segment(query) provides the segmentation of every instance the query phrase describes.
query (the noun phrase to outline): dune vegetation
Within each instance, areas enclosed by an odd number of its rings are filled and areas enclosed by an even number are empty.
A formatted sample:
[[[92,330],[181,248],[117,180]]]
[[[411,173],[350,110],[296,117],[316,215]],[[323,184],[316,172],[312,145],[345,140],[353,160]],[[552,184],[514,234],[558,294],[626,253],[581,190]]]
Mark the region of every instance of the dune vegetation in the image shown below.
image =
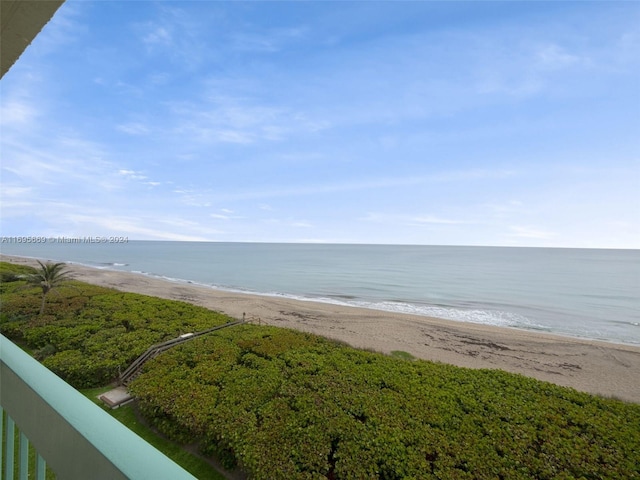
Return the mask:
[[[0,315],[0,332],[32,350],[37,359],[76,388],[97,387],[111,382],[134,360],[152,345],[178,336],[185,333],[199,331],[231,321],[229,317],[204,308],[181,302],[174,302],[153,297],[122,292],[75,281],[69,281],[59,285],[55,291],[49,294],[46,310],[40,315],[42,292],[39,287],[30,285],[25,278],[35,270],[0,262],[0,278],[4,279],[0,288],[2,307]]]
[[[310,334],[267,326],[244,324],[215,332],[169,350],[146,364],[143,372],[130,386],[146,419],[167,436],[184,444],[197,443],[206,455],[215,455],[229,467],[238,466],[254,479],[364,479],[455,479],[498,478],[513,479],[590,478],[625,479],[640,478],[640,405],[603,398],[521,376],[495,370],[473,370],[419,360],[398,352],[391,356],[356,349]],[[201,330],[229,321],[229,317],[184,303],[119,292],[76,282],[49,297],[44,315],[38,315],[42,293],[21,279],[27,270],[2,263],[0,331],[32,351],[38,359],[77,388],[105,385],[150,345],[187,332]]]

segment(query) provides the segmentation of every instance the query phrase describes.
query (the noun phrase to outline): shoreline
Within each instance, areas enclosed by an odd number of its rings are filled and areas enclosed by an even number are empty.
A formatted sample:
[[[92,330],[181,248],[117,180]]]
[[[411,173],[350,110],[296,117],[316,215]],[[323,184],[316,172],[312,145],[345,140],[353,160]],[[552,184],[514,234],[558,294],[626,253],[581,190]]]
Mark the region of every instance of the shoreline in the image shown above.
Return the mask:
[[[75,280],[125,291],[192,303],[241,319],[245,314],[247,320],[264,324],[296,329],[344,342],[354,347],[389,353],[396,350],[405,351],[418,358],[465,367],[499,369],[520,374],[594,394],[640,403],[640,384],[637,380],[637,374],[640,370],[640,347],[631,345],[584,339],[528,330],[471,323],[308,300],[227,291],[187,282],[178,282],[142,274],[109,270],[72,263],[66,263]],[[36,259],[4,255],[0,255],[0,260],[16,264],[36,266]]]

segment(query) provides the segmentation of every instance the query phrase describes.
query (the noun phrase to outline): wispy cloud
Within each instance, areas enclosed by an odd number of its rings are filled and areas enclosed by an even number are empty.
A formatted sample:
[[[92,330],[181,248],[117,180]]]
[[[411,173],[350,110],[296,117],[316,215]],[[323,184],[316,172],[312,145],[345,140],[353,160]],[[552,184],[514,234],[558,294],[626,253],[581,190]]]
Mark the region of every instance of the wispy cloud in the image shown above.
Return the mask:
[[[10,147],[11,154],[6,151],[3,158],[2,169],[13,174],[26,184],[67,184],[71,179],[98,181],[110,167],[109,163],[103,160],[103,155],[99,146],[73,138],[67,137],[58,139],[53,145],[31,146],[28,142],[21,139],[16,141],[4,140],[5,148]]]
[[[37,115],[37,110],[27,102],[21,101],[17,99],[11,99],[2,105],[2,110],[0,116],[0,126],[10,125],[14,126],[19,125],[27,125],[34,120]]]
[[[408,224],[417,225],[429,225],[433,224],[440,225],[453,225],[468,224],[472,222],[443,218],[432,215],[427,215],[425,216],[420,216],[410,217],[406,220],[410,223]]]
[[[513,226],[509,228],[511,232],[510,236],[515,237],[527,239],[531,239],[546,240],[551,239],[557,235],[556,233],[546,230],[542,229],[532,226]]]
[[[507,214],[516,212],[521,212],[524,206],[523,202],[519,200],[512,200],[514,199],[498,203],[488,203],[480,205],[481,207],[486,209],[494,213],[499,214]]]
[[[3,81],[1,102],[2,229],[46,229],[63,232],[108,230],[140,238],[276,241],[303,238],[359,242],[468,243],[533,245],[627,245],[637,241],[638,168],[637,113],[634,109],[640,69],[637,7],[624,3],[495,4],[487,11],[468,4],[353,2],[338,11],[324,3],[138,2],[134,11],[110,2],[67,2]],[[56,210],[55,218],[48,218],[41,206]],[[105,44],[104,31],[119,31]]]
[[[121,124],[116,126],[116,129],[122,132],[132,135],[144,135],[150,133],[150,129],[146,124],[138,123],[134,122],[134,123]]]
[[[371,222],[387,224],[401,224],[411,226],[447,225],[462,225],[475,223],[468,220],[464,220],[451,218],[445,218],[437,215],[429,214],[388,213],[370,212],[359,220],[367,222]]]
[[[171,104],[171,111],[174,116],[173,133],[177,136],[187,137],[198,143],[213,144],[217,143],[250,144],[263,141],[273,142],[282,141],[294,135],[306,132],[317,132],[328,125],[324,122],[307,119],[306,115],[292,110],[288,107],[272,105],[258,98],[225,96],[211,96],[203,93],[203,97],[196,102],[184,102]]]
[[[142,174],[141,172],[137,172],[133,170],[121,169],[119,171],[118,169],[118,174],[128,179],[133,180],[146,180],[147,176]]]
[[[296,221],[291,223],[291,226],[299,228],[312,228],[313,226],[314,225],[309,222],[301,221]]]
[[[590,59],[576,54],[572,54],[562,47],[555,44],[548,44],[540,47],[534,54],[537,61],[536,66],[541,69],[550,70],[556,70],[573,67],[581,65],[585,66],[591,63]]]
[[[165,46],[173,44],[172,35],[166,27],[161,26],[149,23],[146,26],[147,33],[143,35],[142,41],[146,44],[153,45],[161,44]]]
[[[287,44],[300,41],[308,32],[307,28],[303,26],[298,27],[282,28],[274,28],[259,32],[249,31],[236,32],[231,35],[231,48],[242,52],[261,53],[272,53],[277,52],[285,48]]]
[[[200,38],[202,34],[208,30],[205,24],[197,17],[189,14],[182,8],[174,6],[178,4],[162,3],[157,5],[155,17],[151,20],[135,23],[131,27],[138,36],[139,40],[146,48],[147,53],[152,56],[163,56],[172,63],[191,70],[198,68],[206,58],[214,54],[215,50],[207,48],[206,44]],[[165,71],[160,75],[166,75]]]
[[[225,221],[243,219],[244,217],[240,215],[236,215],[233,210],[222,208],[218,212],[210,213],[209,216],[211,218]]]
[[[194,224],[177,219],[165,219],[159,222],[154,218],[146,218],[141,224],[140,217],[108,215],[67,215],[70,227],[61,234],[68,234],[101,236],[107,233],[128,236],[132,238],[145,238],[159,240],[188,241],[205,241],[218,234],[217,230],[202,228]]]
[[[196,207],[200,208],[205,207],[210,207],[214,204],[213,193],[208,189],[197,189],[179,188],[173,190],[173,193],[177,195],[180,202],[185,205],[192,207]]]
[[[33,187],[19,186],[13,186],[9,184],[3,183],[2,194],[3,198],[24,198],[29,196],[33,191]]]

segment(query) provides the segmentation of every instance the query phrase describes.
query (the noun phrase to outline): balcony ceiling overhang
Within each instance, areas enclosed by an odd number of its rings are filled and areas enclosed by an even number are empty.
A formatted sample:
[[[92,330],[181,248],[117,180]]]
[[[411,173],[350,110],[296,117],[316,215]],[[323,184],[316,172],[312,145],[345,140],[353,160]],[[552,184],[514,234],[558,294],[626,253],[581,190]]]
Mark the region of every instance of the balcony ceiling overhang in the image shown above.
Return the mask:
[[[65,0],[0,0],[0,79],[7,72],[54,14]]]

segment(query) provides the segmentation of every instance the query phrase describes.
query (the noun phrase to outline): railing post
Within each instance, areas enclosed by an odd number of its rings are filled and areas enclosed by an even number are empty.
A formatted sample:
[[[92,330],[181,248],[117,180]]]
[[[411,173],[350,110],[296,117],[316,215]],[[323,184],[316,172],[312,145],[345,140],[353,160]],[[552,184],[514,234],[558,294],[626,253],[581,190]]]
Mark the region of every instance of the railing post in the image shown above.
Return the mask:
[[[28,466],[29,450],[29,442],[26,436],[23,432],[20,432],[19,455],[20,460],[19,467],[19,476],[20,480],[28,480],[28,472],[29,464]]]
[[[5,438],[5,474],[4,478],[9,480],[13,478],[14,466],[14,448],[15,428],[15,424],[12,418],[8,414],[6,419]]]
[[[6,448],[4,452],[5,470],[0,472],[6,480],[14,479],[15,427],[24,433],[41,457],[37,460],[36,475],[37,480],[44,480],[45,472],[43,457],[59,479],[72,480],[195,480],[195,478],[58,377],[0,334],[0,403],[6,415],[4,428]]]
[[[35,474],[36,480],[45,480],[46,474],[46,463],[42,456],[40,454],[36,453],[36,458],[37,456],[36,463]]]
[[[3,435],[4,429],[4,411],[1,405],[0,406],[0,474],[1,472],[1,466],[3,462],[3,454],[4,452],[2,446]]]

